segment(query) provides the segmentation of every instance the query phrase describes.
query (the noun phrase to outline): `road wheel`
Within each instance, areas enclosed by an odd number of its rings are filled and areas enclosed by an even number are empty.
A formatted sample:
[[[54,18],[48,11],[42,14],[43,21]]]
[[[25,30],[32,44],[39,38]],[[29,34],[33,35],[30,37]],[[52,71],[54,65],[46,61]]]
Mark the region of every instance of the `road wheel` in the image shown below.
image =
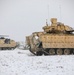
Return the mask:
[[[16,48],[11,48],[11,50],[14,50]]]
[[[57,55],[62,55],[63,54],[63,50],[61,49],[57,49],[57,53],[56,51]]]
[[[72,53],[73,53],[74,56],[74,48]]]
[[[1,51],[3,49],[1,48],[0,48]]]
[[[9,47],[6,49],[11,50],[11,48]]]
[[[70,53],[70,49],[64,49],[64,53],[65,55],[69,55]]]
[[[4,48],[1,48],[1,50],[4,50]]]
[[[54,49],[50,49],[49,51],[49,55],[55,55],[55,50]]]
[[[6,50],[6,48],[2,48],[2,50]]]

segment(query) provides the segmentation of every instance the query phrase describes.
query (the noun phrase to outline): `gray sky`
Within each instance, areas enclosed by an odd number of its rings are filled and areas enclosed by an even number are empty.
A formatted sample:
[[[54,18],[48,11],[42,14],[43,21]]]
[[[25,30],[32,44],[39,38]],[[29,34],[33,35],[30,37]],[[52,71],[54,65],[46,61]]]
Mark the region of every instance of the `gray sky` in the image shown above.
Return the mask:
[[[11,38],[17,41],[25,41],[25,36],[29,35],[33,32],[39,31],[43,31],[42,28],[45,24],[46,22],[46,20],[47,18],[49,22],[51,17],[55,17],[59,19],[57,20],[60,21],[67,25],[74,27],[73,25],[74,23],[74,0],[0,0],[0,35],[9,35],[10,37]]]

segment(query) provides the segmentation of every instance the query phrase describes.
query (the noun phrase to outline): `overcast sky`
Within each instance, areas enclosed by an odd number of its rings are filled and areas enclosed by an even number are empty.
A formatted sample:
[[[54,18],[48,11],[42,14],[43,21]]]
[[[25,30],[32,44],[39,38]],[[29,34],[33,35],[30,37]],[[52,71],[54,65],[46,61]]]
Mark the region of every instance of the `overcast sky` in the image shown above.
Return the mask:
[[[74,0],[0,0],[0,35],[9,35],[11,39],[13,39],[17,41],[25,41],[25,36],[27,36],[31,34],[33,32],[43,31],[42,28],[45,24],[46,23],[46,19],[48,19],[48,23],[50,23],[50,19],[51,17],[55,17],[59,19],[57,20],[60,21],[67,25],[74,27]]]

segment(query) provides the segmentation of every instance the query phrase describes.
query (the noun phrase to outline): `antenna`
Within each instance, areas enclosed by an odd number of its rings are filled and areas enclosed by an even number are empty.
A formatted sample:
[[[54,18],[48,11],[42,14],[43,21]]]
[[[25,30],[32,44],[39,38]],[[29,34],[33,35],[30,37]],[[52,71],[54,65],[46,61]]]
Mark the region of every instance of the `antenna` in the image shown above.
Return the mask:
[[[48,15],[48,22],[49,20],[49,4],[47,5]],[[49,22],[48,23],[49,25]]]
[[[62,20],[61,9],[61,5],[59,5],[60,13],[60,22]]]
[[[46,26],[48,26],[47,19],[46,20]]]

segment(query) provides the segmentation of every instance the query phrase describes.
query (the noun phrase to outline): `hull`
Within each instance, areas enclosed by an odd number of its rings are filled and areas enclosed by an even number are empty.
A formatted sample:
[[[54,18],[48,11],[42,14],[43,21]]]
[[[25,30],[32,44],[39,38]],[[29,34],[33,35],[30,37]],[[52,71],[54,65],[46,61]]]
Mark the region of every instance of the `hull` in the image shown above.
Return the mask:
[[[32,35],[28,37],[27,38],[27,44],[28,42],[30,52],[34,54],[35,55],[44,55],[42,54],[47,55],[65,55],[74,54],[74,35],[72,34],[69,35],[65,34],[41,34],[43,35],[39,36],[39,41],[36,39],[34,39],[36,38]],[[41,46],[40,44],[41,41]]]
[[[52,34],[54,35],[51,34],[49,35],[43,35],[41,36],[42,46],[44,48],[74,48],[74,35],[58,35]]]
[[[0,50],[4,50],[11,49],[9,50],[14,49],[15,49],[17,45],[15,41],[14,40],[10,40],[6,41],[8,39],[0,39]]]

